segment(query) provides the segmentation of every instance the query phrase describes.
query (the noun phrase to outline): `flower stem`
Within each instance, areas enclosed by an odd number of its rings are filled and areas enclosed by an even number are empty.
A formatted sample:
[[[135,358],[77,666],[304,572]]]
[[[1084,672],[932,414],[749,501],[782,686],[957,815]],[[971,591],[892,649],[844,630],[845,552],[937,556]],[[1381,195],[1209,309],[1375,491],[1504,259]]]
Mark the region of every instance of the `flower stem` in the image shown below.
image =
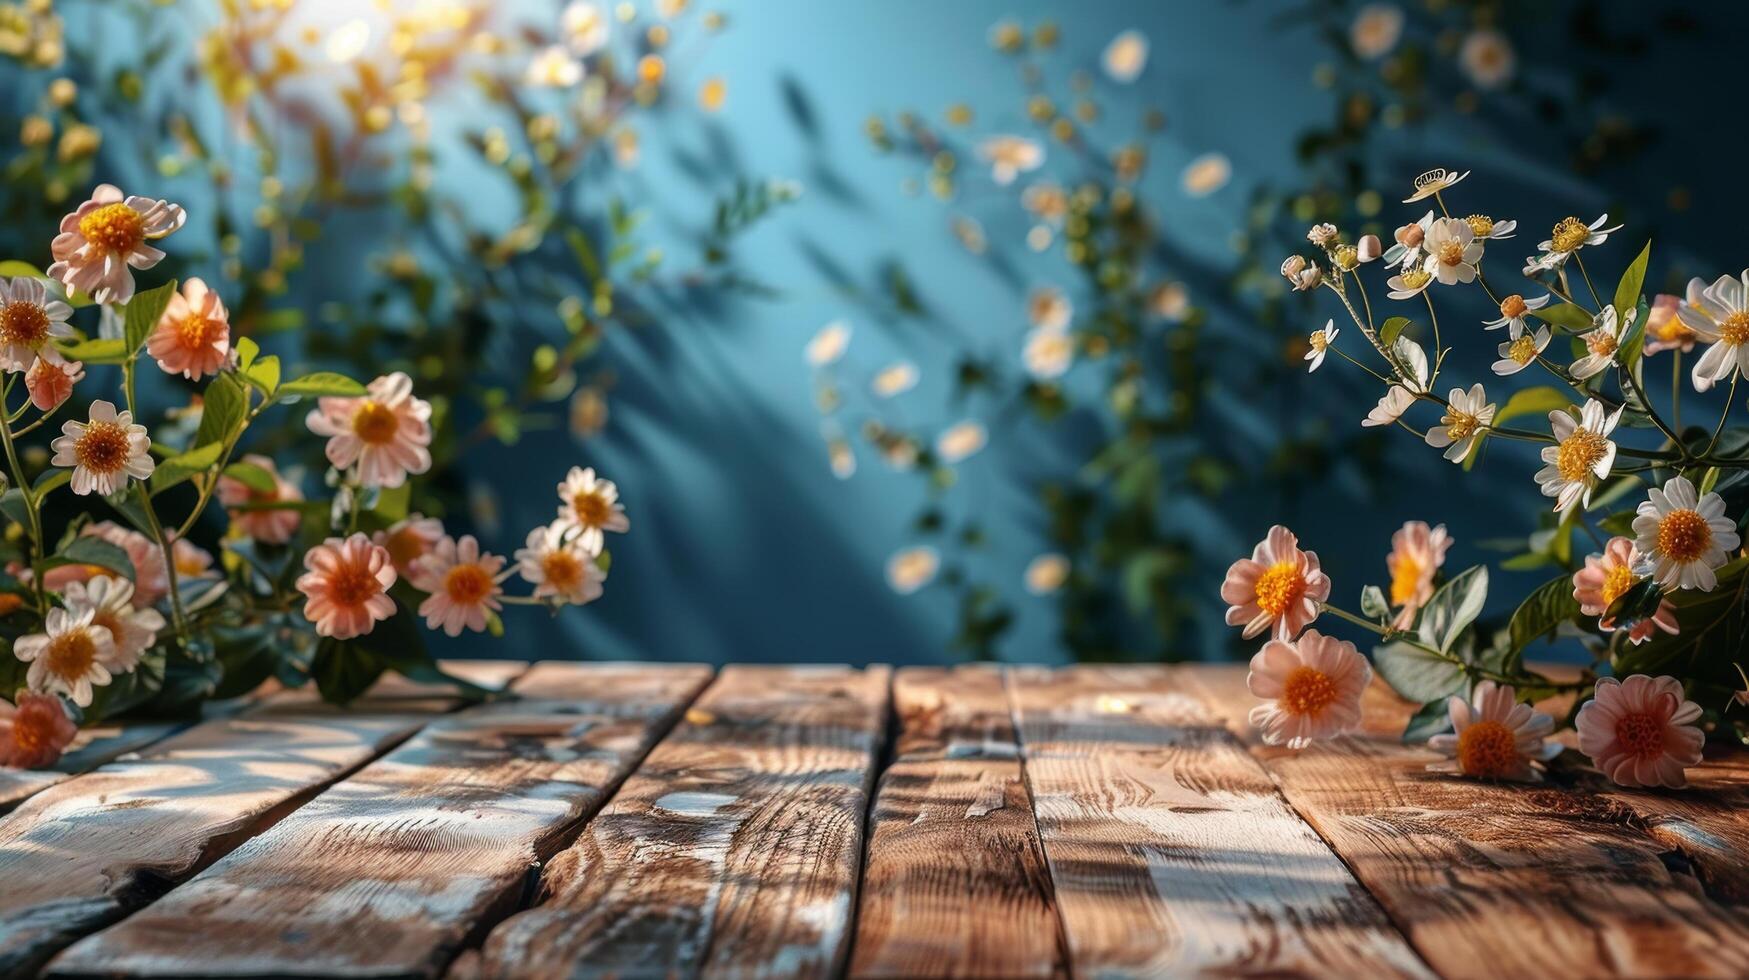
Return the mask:
[[[171,540],[164,530],[153,506],[146,483],[135,481],[134,488],[153,536],[160,548],[166,567],[166,580],[176,632],[186,648],[189,637],[186,620],[179,593],[176,568]]]
[[[0,417],[0,439],[14,483],[21,493],[28,517],[34,562],[46,557],[43,534],[37,499],[32,487],[28,482],[17,453],[10,422],[5,417]],[[39,611],[46,614],[48,607],[47,597],[42,584],[42,575],[32,574],[32,583]],[[4,388],[0,393],[0,416],[8,414],[5,410],[14,381],[9,377]]]

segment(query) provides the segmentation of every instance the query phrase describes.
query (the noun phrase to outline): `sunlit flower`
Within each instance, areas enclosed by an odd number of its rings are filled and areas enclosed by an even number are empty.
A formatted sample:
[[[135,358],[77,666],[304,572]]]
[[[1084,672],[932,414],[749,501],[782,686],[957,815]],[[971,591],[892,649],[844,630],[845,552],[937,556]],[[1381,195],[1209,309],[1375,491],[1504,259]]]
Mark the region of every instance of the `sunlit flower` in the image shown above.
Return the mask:
[[[1599,374],[1613,364],[1623,336],[1631,326],[1638,310],[1629,313],[1625,320],[1619,319],[1613,306],[1606,304],[1593,319],[1592,328],[1579,336],[1589,352],[1571,364],[1570,372],[1576,380],[1584,380]]]
[[[1505,326],[1509,327],[1509,337],[1516,339],[1526,330],[1526,314],[1544,308],[1550,300],[1548,293],[1534,299],[1527,300],[1520,294],[1511,294],[1501,299],[1499,306],[1500,318],[1484,322],[1484,328],[1490,330]]]
[[[16,706],[0,700],[0,765],[21,769],[43,768],[55,764],[77,735],[77,726],[67,711],[58,695],[37,693],[26,690],[18,692]]]
[[[1640,569],[1647,563],[1632,539],[1622,536],[1609,539],[1602,555],[1592,554],[1585,559],[1585,565],[1572,576],[1574,598],[1579,604],[1582,615],[1599,617],[1598,628],[1604,632],[1612,632],[1617,626],[1612,618],[1605,615],[1610,606],[1646,579]],[[1632,643],[1639,644],[1650,638],[1657,627],[1672,635],[1680,632],[1675,607],[1669,600],[1663,598],[1654,614],[1633,624],[1628,635]]]
[[[561,33],[572,52],[579,57],[587,57],[605,46],[609,38],[611,21],[601,6],[595,3],[579,0],[568,5],[561,14],[560,23]]]
[[[1551,238],[1539,244],[1540,254],[1527,260],[1523,274],[1530,276],[1562,267],[1570,256],[1584,246],[1604,244],[1610,234],[1620,229],[1620,225],[1603,228],[1609,216],[1605,213],[1588,225],[1571,216],[1563,219],[1555,225],[1551,233]]]
[[[1484,246],[1477,240],[1470,225],[1461,219],[1444,218],[1435,221],[1428,233],[1425,242],[1425,249],[1430,258],[1428,268],[1443,285],[1474,282],[1477,274],[1477,266],[1483,256]]]
[[[386,549],[397,572],[404,577],[410,575],[413,562],[431,550],[446,534],[441,521],[415,513],[390,526],[386,531],[377,531],[373,536],[373,543]]]
[[[377,622],[388,618],[395,613],[395,604],[388,591],[398,578],[387,549],[372,543],[363,533],[355,533],[347,538],[330,538],[309,550],[304,557],[306,572],[297,579],[296,587],[305,597],[304,615],[314,626],[319,635],[344,640],[370,633]]]
[[[605,574],[589,552],[579,544],[577,535],[564,525],[556,523],[532,530],[526,541],[526,546],[515,553],[518,571],[522,578],[534,587],[532,595],[537,599],[550,598],[565,603],[581,605],[601,597]]]
[[[1467,171],[1461,174],[1441,168],[1437,168],[1419,175],[1414,182],[1415,192],[1409,197],[1404,199],[1404,203],[1413,203],[1439,194],[1460,182],[1469,175]]]
[[[61,220],[60,232],[50,245],[54,261],[46,273],[70,289],[87,293],[98,303],[124,303],[133,297],[135,287],[131,270],[149,270],[164,258],[164,252],[146,243],[165,237],[180,228],[187,218],[182,208],[165,201],[123,194],[114,185],[104,184],[95,189],[91,198]]]
[[[1186,167],[1181,176],[1181,187],[1191,197],[1204,197],[1216,192],[1227,184],[1231,176],[1231,164],[1226,156],[1217,152],[1210,152],[1193,159]]]
[[[63,404],[70,398],[74,385],[85,377],[82,362],[54,360],[39,356],[32,364],[25,377],[26,387],[32,405],[44,412],[51,411]]]
[[[911,594],[929,584],[934,578],[939,568],[939,556],[935,550],[926,546],[919,546],[898,551],[887,561],[886,576],[889,586],[898,594]]]
[[[1361,718],[1361,696],[1373,676],[1370,666],[1351,643],[1309,629],[1296,641],[1271,638],[1251,660],[1247,681],[1250,692],[1266,702],[1251,709],[1248,720],[1258,730],[1264,743],[1300,749],[1317,740],[1336,736],[1358,728]]]
[[[553,45],[540,50],[530,61],[524,73],[524,81],[528,86],[541,88],[567,88],[575,86],[583,80],[584,66],[564,46]]]
[[[1701,341],[1710,345],[1695,363],[1691,376],[1696,391],[1708,391],[1713,385],[1740,372],[1749,374],[1749,270],[1745,270],[1740,277],[1722,276],[1695,295],[1691,285],[1691,300],[1679,308],[1679,316]]]
[[[1401,416],[1416,400],[1415,395],[1401,385],[1391,385],[1361,424],[1365,427],[1372,427],[1390,425],[1396,422]]]
[[[73,311],[69,305],[50,295],[43,281],[30,277],[19,277],[11,279],[0,278],[0,368],[9,371],[25,371],[40,357],[57,362],[63,359],[51,341],[56,338],[73,336],[67,321]]]
[[[1430,528],[1425,521],[1408,521],[1392,536],[1392,550],[1385,560],[1391,577],[1388,599],[1391,606],[1400,608],[1394,623],[1395,628],[1406,630],[1413,626],[1417,613],[1433,597],[1435,575],[1442,566],[1453,542],[1443,524]]]
[[[1068,197],[1062,188],[1055,183],[1041,182],[1029,186],[1022,192],[1021,199],[1022,206],[1039,220],[1059,227],[1066,218],[1068,211]]]
[[[1685,768],[1700,764],[1705,735],[1697,723],[1703,713],[1700,705],[1685,699],[1682,683],[1673,677],[1636,674],[1620,680],[1610,677],[1598,679],[1593,699],[1580,708],[1576,720],[1579,747],[1606,776],[1618,784],[1629,787],[1656,786],[1680,788],[1686,785]]]
[[[30,664],[25,680],[32,691],[65,693],[78,707],[91,705],[95,686],[107,686],[112,680],[112,666],[117,653],[109,629],[93,625],[94,610],[88,608],[78,611],[52,607],[45,618],[44,632],[19,638],[13,647],[18,660]]]
[[[1043,146],[1036,141],[1023,137],[1008,135],[988,137],[977,146],[978,155],[990,165],[994,181],[999,185],[1005,186],[1013,182],[1019,174],[1035,170],[1043,164],[1045,154]]]
[[[1326,222],[1311,226],[1306,235],[1307,240],[1318,247],[1327,248],[1338,240],[1340,233],[1334,224]]]
[[[1429,771],[1455,773],[1474,778],[1526,782],[1541,782],[1543,765],[1560,754],[1564,747],[1558,742],[1546,741],[1555,726],[1551,716],[1534,710],[1531,705],[1518,702],[1515,688],[1485,679],[1477,684],[1471,701],[1455,695],[1448,700],[1448,713],[1454,732],[1430,737],[1428,747],[1449,756],[1447,760],[1427,765]]]
[[[936,454],[945,462],[950,464],[962,461],[983,449],[987,443],[988,435],[983,425],[973,420],[966,420],[949,427],[940,434],[935,443]]]
[[[1425,263],[1406,267],[1396,275],[1387,279],[1388,297],[1398,300],[1407,300],[1418,296],[1437,279],[1432,267],[1438,263],[1431,256]]]
[[[1277,639],[1290,640],[1318,617],[1321,603],[1329,597],[1331,584],[1321,567],[1316,553],[1299,549],[1296,535],[1284,526],[1275,525],[1249,558],[1236,561],[1227,571],[1221,590],[1221,598],[1230,605],[1225,617],[1228,625],[1243,626],[1243,637],[1249,639],[1269,629]]]
[[[92,612],[91,624],[106,629],[112,638],[113,653],[106,666],[113,674],[127,673],[136,667],[143,652],[155,642],[158,632],[166,626],[163,616],[152,608],[134,608],[135,585],[127,579],[101,574],[86,581],[69,583],[61,595],[70,614],[78,615],[88,611]]]
[[[1608,438],[1621,419],[1622,407],[1606,416],[1602,403],[1590,398],[1583,407],[1578,421],[1566,410],[1550,411],[1549,418],[1556,444],[1542,449],[1541,458],[1545,465],[1534,475],[1544,496],[1556,497],[1555,511],[1566,512],[1576,505],[1589,507],[1591,493],[1595,486],[1611,472],[1617,449],[1616,444]]]
[[[592,554],[600,554],[605,544],[604,532],[624,533],[629,530],[629,519],[619,498],[617,486],[611,481],[598,478],[593,468],[573,466],[557,490],[561,503],[558,512],[559,523],[580,529],[579,545]]]
[[[1459,64],[1471,83],[1482,89],[1492,89],[1500,87],[1511,79],[1516,69],[1516,52],[1507,37],[1497,30],[1484,28],[1471,32],[1465,39],[1459,51]]]
[[[147,352],[167,374],[179,374],[194,381],[214,373],[224,365],[230,350],[230,327],[227,310],[217,293],[213,291],[199,278],[189,278],[179,292],[172,295],[164,312],[148,338]]]
[[[1648,356],[1669,350],[1676,350],[1685,353],[1691,352],[1700,336],[1683,321],[1679,313],[1684,298],[1669,294],[1658,294],[1650,306],[1645,334],[1646,340],[1642,353]],[[1704,280],[1693,278],[1688,285],[1689,302],[1698,301],[1705,286]]]
[[[821,329],[806,345],[805,356],[808,363],[815,367],[823,367],[832,364],[841,358],[847,349],[852,333],[851,325],[844,321],[833,321]]]
[[[1308,373],[1315,371],[1322,365],[1330,347],[1339,333],[1339,328],[1335,327],[1333,319],[1329,319],[1323,328],[1313,332],[1308,338],[1308,349],[1302,359],[1311,362],[1307,369]]]
[[[1072,366],[1075,350],[1074,337],[1065,330],[1040,328],[1029,332],[1023,350],[1023,362],[1029,374],[1036,379],[1047,380],[1062,376]]]
[[[149,453],[150,439],[144,426],[133,424],[131,412],[117,412],[113,403],[100,400],[92,403],[88,423],[69,420],[63,423],[61,436],[52,441],[52,465],[73,468],[71,487],[75,494],[85,495],[95,492],[105,497],[125,488],[130,479],[145,480],[152,474],[155,464]]]
[[[1350,45],[1356,56],[1364,60],[1375,60],[1394,50],[1401,37],[1404,24],[1404,14],[1397,5],[1386,3],[1372,3],[1362,8],[1350,25],[1349,34]]]
[[[1497,221],[1490,216],[1479,214],[1472,214],[1463,219],[1470,227],[1476,239],[1498,241],[1514,238],[1517,224],[1516,220],[1505,220]]]
[[[1508,376],[1517,373],[1535,361],[1546,348],[1551,339],[1551,332],[1547,326],[1540,326],[1534,334],[1526,332],[1517,334],[1514,339],[1499,344],[1497,350],[1500,357],[1491,367],[1495,374],[1502,376]]]
[[[329,462],[340,471],[356,466],[359,482],[366,487],[401,487],[408,475],[423,473],[430,467],[430,404],[412,395],[412,381],[405,373],[395,372],[375,379],[367,387],[367,395],[355,397],[320,397],[317,408],[307,414],[305,423],[314,434],[329,438],[324,451]]]
[[[243,509],[243,505],[263,505],[304,500],[303,494],[297,485],[280,475],[272,459],[258,454],[247,454],[240,461],[265,472],[274,485],[272,489],[257,489],[232,476],[220,475],[217,487],[218,498],[227,508],[233,527],[254,540],[274,544],[285,544],[296,533],[301,521],[301,512],[294,508]]]
[[[1434,212],[1430,209],[1418,220],[1398,227],[1394,233],[1394,243],[1383,255],[1387,267],[1403,266],[1404,270],[1421,265],[1426,236],[1433,226]]]
[[[1060,330],[1066,328],[1072,319],[1073,311],[1072,304],[1059,288],[1046,286],[1035,288],[1028,297],[1027,310],[1028,319],[1034,327],[1051,330]]]
[[[439,629],[451,637],[459,636],[464,629],[480,632],[486,629],[489,615],[501,610],[502,579],[505,562],[504,557],[482,552],[474,536],[464,535],[459,540],[445,537],[428,553],[414,562],[410,579],[413,586],[428,594],[418,608],[418,614],[425,617],[428,628]]]
[[[1032,595],[1045,595],[1058,591],[1067,580],[1070,570],[1070,563],[1067,557],[1058,553],[1047,553],[1036,556],[1027,566],[1023,576],[1026,589]]]
[[[1460,388],[1452,388],[1448,396],[1448,405],[1439,425],[1429,429],[1425,437],[1426,444],[1432,447],[1445,449],[1444,458],[1455,463],[1461,463],[1485,435],[1496,411],[1496,405],[1487,402],[1483,385],[1477,382],[1466,392]]]
[[[1145,35],[1135,30],[1127,30],[1117,35],[1103,51],[1102,65],[1107,76],[1114,81],[1127,84],[1135,81],[1145,69],[1149,55],[1149,42]]]
[[[871,383],[871,389],[877,396],[885,398],[894,396],[913,389],[919,380],[919,372],[914,363],[902,361],[890,365],[878,372]]]
[[[1666,588],[1695,589],[1710,593],[1717,585],[1716,571],[1741,544],[1734,520],[1727,516],[1724,498],[1712,491],[1701,495],[1687,478],[1676,475],[1659,488],[1649,489],[1647,500],[1640,503],[1632,525],[1637,549],[1652,563],[1654,577]]]

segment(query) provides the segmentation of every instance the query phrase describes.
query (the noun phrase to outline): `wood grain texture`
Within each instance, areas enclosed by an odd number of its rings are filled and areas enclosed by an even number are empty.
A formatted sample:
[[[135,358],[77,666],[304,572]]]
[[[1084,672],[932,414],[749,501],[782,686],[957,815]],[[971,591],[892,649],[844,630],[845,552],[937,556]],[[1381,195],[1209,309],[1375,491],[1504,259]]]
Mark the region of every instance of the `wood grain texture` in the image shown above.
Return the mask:
[[[1749,750],[1727,745],[1710,745],[1702,764],[1688,770],[1689,788],[1679,792],[1629,790],[1605,784],[1600,776],[1593,784],[1609,799],[1626,807],[1642,822],[1648,833],[1664,847],[1681,853],[1701,882],[1708,895],[1723,902],[1749,906]]]
[[[904,668],[896,674],[893,694],[899,727],[896,758],[881,778],[873,810],[857,920],[858,928],[850,975],[859,978],[970,977],[1025,978],[1060,976],[1059,926],[1022,770],[1001,669],[968,665],[960,668]]]
[[[0,821],[0,975],[11,976],[31,968],[72,941],[146,903],[299,806],[324,787],[410,735],[435,714],[455,707],[454,699],[397,697],[380,703],[365,699],[344,711],[320,704],[312,692],[279,694],[235,717],[202,723],[130,755],[41,791]]]
[[[1258,974],[1341,976],[1428,976],[1426,968],[1343,864],[1277,793],[1268,776],[1198,700],[1177,690],[1160,667],[1079,667],[1053,671],[1022,667],[1010,676],[1024,761],[1074,975],[1099,977]]]
[[[544,876],[546,902],[507,920],[492,932],[468,972],[486,976],[544,977],[605,976],[815,977],[834,974],[843,963],[860,861],[868,790],[884,727],[890,672],[886,667],[728,667],[571,847],[555,858]]]
[[[1335,848],[1431,965],[1447,977],[1556,976],[1749,976],[1749,919],[1702,896],[1696,880],[1667,866],[1656,843],[1628,807],[1603,796],[1571,788],[1490,784],[1425,772],[1433,752],[1399,744],[1403,709],[1388,692],[1369,691],[1366,732],[1297,752],[1260,746],[1243,720],[1251,704],[1242,667],[1179,668],[1175,676],[1202,696],[1252,748],[1292,804]]]
[[[145,747],[187,727],[187,723],[171,721],[125,721],[105,723],[82,729],[61,759],[53,766],[38,770],[0,768],[0,813],[8,812],[36,793],[128,753]]]
[[[516,908],[534,869],[558,850],[630,772],[711,677],[706,666],[546,663],[533,668],[512,686],[520,699],[486,704],[434,721],[408,742],[344,780],[146,909],[76,944],[49,964],[51,976],[123,972],[133,976],[436,976],[464,943]]]

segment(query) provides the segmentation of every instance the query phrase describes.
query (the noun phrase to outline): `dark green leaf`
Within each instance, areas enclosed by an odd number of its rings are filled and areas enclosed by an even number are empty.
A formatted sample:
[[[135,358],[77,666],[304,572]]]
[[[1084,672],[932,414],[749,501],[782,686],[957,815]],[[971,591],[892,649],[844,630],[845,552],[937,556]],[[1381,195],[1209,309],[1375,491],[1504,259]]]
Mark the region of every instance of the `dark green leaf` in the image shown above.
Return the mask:
[[[1528,595],[1513,614],[1509,625],[1508,656],[1508,669],[1516,669],[1525,648],[1539,637],[1551,635],[1559,624],[1573,619],[1579,615],[1579,605],[1573,594],[1572,577],[1563,574],[1546,582]]]
[[[126,304],[124,318],[124,354],[130,357],[142,347],[162,316],[176,290],[177,284],[174,279],[153,289],[139,292]]]
[[[278,397],[284,398],[324,396],[355,397],[366,394],[365,386],[354,380],[338,373],[328,372],[317,372],[283,383],[277,390]]]
[[[157,495],[214,466],[223,452],[225,446],[220,442],[213,442],[159,462],[150,480],[151,493]]]
[[[231,374],[220,374],[209,383],[203,395],[203,404],[201,420],[194,442],[196,446],[228,442],[243,420],[246,410],[246,393],[241,384]]]
[[[1592,326],[1593,318],[1583,309],[1570,303],[1559,303],[1534,312],[1531,314],[1557,326],[1576,332],[1588,331]]]
[[[1614,295],[1614,305],[1618,316],[1624,320],[1635,311],[1638,306],[1647,270],[1651,243],[1649,239],[1635,259],[1629,265],[1620,279]]]
[[[1379,332],[1380,343],[1389,348],[1411,323],[1407,317],[1389,317],[1382,326]]]
[[[227,465],[224,470],[224,475],[245,485],[251,490],[262,493],[274,493],[277,489],[277,484],[272,474],[263,468],[254,464],[240,461]]]
[[[56,553],[35,563],[35,567],[39,574],[55,568],[72,565],[94,565],[111,570],[132,580],[135,573],[131,560],[123,549],[101,538],[90,535],[80,535],[75,537]]]

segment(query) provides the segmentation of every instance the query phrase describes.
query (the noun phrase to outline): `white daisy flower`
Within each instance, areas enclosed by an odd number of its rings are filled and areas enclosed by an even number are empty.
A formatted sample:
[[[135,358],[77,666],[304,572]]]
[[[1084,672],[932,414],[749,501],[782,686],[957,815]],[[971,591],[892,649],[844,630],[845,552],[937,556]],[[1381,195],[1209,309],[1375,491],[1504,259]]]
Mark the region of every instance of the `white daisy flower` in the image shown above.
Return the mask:
[[[39,355],[51,363],[60,364],[63,359],[53,344],[54,339],[73,335],[67,322],[73,308],[50,294],[44,282],[32,277],[19,277],[11,279],[0,278],[0,368],[9,371],[27,371]]]
[[[1459,50],[1459,64],[1471,83],[1483,90],[1499,88],[1511,79],[1516,70],[1516,53],[1508,38],[1502,33],[1493,29],[1481,29],[1468,34]]]
[[[74,494],[85,495],[95,492],[105,497],[125,488],[130,479],[145,480],[151,476],[156,464],[150,456],[150,440],[145,426],[134,424],[130,411],[117,412],[113,403],[100,400],[92,403],[88,422],[66,421],[62,427],[63,435],[51,441],[52,465],[73,468],[71,486]]]
[[[1461,174],[1441,168],[1436,168],[1420,175],[1414,180],[1415,192],[1408,198],[1404,199],[1404,203],[1413,203],[1433,196],[1459,183],[1469,175],[1468,171]]]
[[[1623,337],[1631,326],[1637,314],[1637,309],[1623,320],[1619,319],[1613,305],[1606,305],[1593,319],[1592,328],[1580,335],[1589,353],[1574,362],[1570,370],[1575,380],[1584,380],[1593,377],[1608,368],[1614,361]]]
[[[629,519],[619,498],[616,483],[599,478],[593,468],[573,466],[557,489],[560,500],[557,523],[566,527],[580,529],[578,544],[591,554],[600,554],[605,544],[605,531],[623,533],[629,531]]]
[[[1524,275],[1531,276],[1539,272],[1561,268],[1570,256],[1584,246],[1604,244],[1610,234],[1620,229],[1620,225],[1604,228],[1609,215],[1605,213],[1588,225],[1571,216],[1563,219],[1555,225],[1551,233],[1551,238],[1539,243],[1540,254],[1527,260]]]
[[[109,629],[93,625],[94,610],[89,607],[77,612],[61,608],[52,608],[45,619],[45,632],[18,638],[13,650],[19,660],[30,664],[25,681],[31,691],[65,693],[77,706],[86,707],[92,703],[94,687],[111,683],[115,649]]]
[[[69,613],[77,615],[89,610],[92,614],[91,624],[110,631],[113,645],[113,656],[107,665],[112,673],[125,673],[136,667],[143,652],[155,642],[157,634],[166,624],[162,615],[150,607],[135,609],[135,584],[124,578],[100,575],[83,582],[69,582],[61,594]]]
[[[1681,321],[1696,333],[1700,340],[1711,344],[1695,363],[1691,376],[1696,390],[1707,391],[1715,384],[1739,372],[1749,374],[1749,270],[1745,270],[1740,277],[1722,276],[1696,296],[1691,287],[1692,301],[1683,303],[1677,311]]]
[[[532,594],[537,599],[551,598],[557,601],[580,606],[602,596],[605,574],[590,552],[581,545],[581,535],[573,533],[575,529],[562,523],[555,523],[533,529],[527,537],[525,546],[514,554],[519,575],[534,587]]]
[[[1548,413],[1552,431],[1557,443],[1542,450],[1541,457],[1545,465],[1535,476],[1543,495],[1556,498],[1555,511],[1566,512],[1576,505],[1589,506],[1591,492],[1611,471],[1618,447],[1608,438],[1621,419],[1623,408],[1605,416],[1604,405],[1595,399],[1589,399],[1583,407],[1578,422],[1567,411],[1559,410]]]
[[[976,153],[990,165],[993,179],[999,185],[1005,186],[1012,183],[1019,174],[1036,170],[1042,165],[1045,155],[1044,146],[1028,138],[1009,135],[1000,135],[987,138],[978,145]]]
[[[1329,348],[1339,333],[1339,328],[1335,327],[1333,319],[1327,321],[1325,327],[1313,332],[1308,339],[1308,349],[1303,359],[1310,362],[1307,373],[1315,372],[1323,363]]]
[[[1423,264],[1406,265],[1402,271],[1386,280],[1390,290],[1388,297],[1399,300],[1411,299],[1419,295],[1437,279],[1432,267],[1438,262],[1431,255]]]
[[[1477,266],[1483,255],[1484,247],[1475,237],[1472,227],[1466,221],[1450,218],[1435,220],[1425,239],[1425,249],[1429,256],[1428,268],[1443,285],[1474,282],[1477,274]]]
[[[1423,247],[1427,233],[1431,229],[1435,213],[1430,209],[1420,219],[1397,228],[1394,234],[1394,244],[1383,253],[1387,268],[1401,266],[1410,267],[1418,264],[1423,252]]]
[[[1373,427],[1391,425],[1415,402],[1415,396],[1405,388],[1399,385],[1391,385],[1385,394],[1360,424],[1364,427]]]
[[[1499,359],[1491,366],[1494,373],[1500,376],[1508,376],[1519,372],[1537,359],[1547,346],[1551,338],[1551,332],[1547,326],[1541,326],[1534,335],[1527,332],[1519,333],[1512,339],[1498,345]]]
[[[1497,221],[1488,215],[1472,214],[1463,220],[1470,226],[1476,239],[1498,241],[1515,237],[1516,220]]]
[[[1687,479],[1678,475],[1665,483],[1664,488],[1650,488],[1647,501],[1640,503],[1632,526],[1637,550],[1648,557],[1657,581],[1666,588],[1697,589],[1707,593],[1717,586],[1716,571],[1742,543],[1734,521],[1725,515],[1725,503],[1719,494],[1711,492],[1697,496],[1696,487]]]
[[[1501,299],[1499,309],[1501,316],[1497,319],[1483,322],[1485,329],[1493,330],[1508,325],[1510,338],[1517,339],[1526,329],[1525,316],[1530,312],[1544,308],[1550,302],[1550,295],[1546,294],[1535,299],[1527,300],[1520,294],[1511,294]]]
[[[1448,396],[1448,406],[1438,426],[1428,429],[1425,439],[1428,446],[1445,449],[1444,458],[1455,463],[1461,463],[1485,434],[1496,412],[1496,405],[1487,402],[1483,385],[1477,382],[1466,392],[1460,388],[1451,389]]]

